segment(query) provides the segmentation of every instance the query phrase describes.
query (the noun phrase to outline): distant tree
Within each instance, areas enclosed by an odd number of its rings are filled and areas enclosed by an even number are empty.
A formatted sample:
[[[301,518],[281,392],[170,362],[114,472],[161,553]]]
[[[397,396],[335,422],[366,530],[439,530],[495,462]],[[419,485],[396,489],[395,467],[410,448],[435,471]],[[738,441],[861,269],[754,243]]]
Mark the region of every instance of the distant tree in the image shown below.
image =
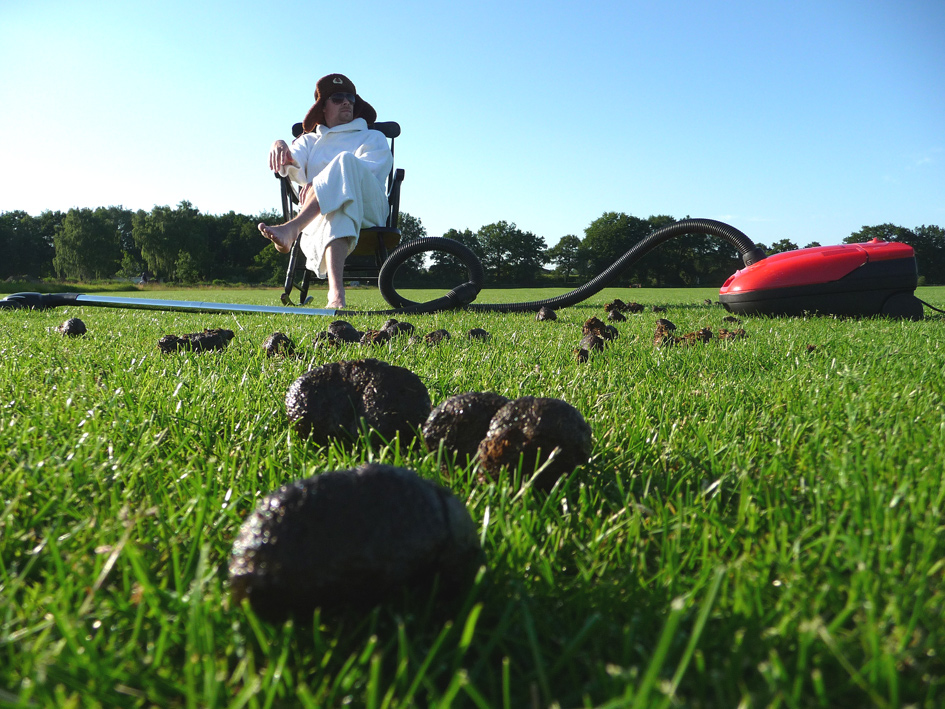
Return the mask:
[[[502,221],[483,226],[477,233],[478,240],[481,245],[483,266],[492,281],[497,283],[510,282],[521,284],[533,283],[537,280],[542,268],[546,246],[544,240],[530,232],[523,232],[513,223]]]
[[[199,212],[188,201],[182,201],[174,211],[166,206],[155,206],[149,214],[134,216],[132,232],[134,239],[149,270],[158,278],[177,279],[176,269],[182,251],[190,255],[188,266],[202,276],[206,276],[209,257],[207,222],[200,218]]]
[[[556,272],[563,275],[566,285],[570,275],[576,271],[579,261],[579,257],[581,241],[577,236],[569,234],[561,238],[556,245],[546,250],[545,255],[545,261],[553,263],[557,265]]]
[[[701,277],[701,255],[708,250],[704,235],[686,233],[678,235],[672,239],[664,242],[646,255],[639,263],[635,270],[641,274],[642,278],[638,279],[657,286],[673,285],[671,286],[699,284]],[[677,221],[674,217],[667,215],[654,215],[645,220],[646,232],[641,239],[664,227],[671,225]]]
[[[281,218],[274,213],[268,212],[258,216],[248,216],[231,211],[221,216],[204,215],[200,218],[205,222],[207,231],[207,249],[208,257],[205,270],[207,279],[219,279],[233,281],[241,281],[249,279],[256,255],[266,248],[272,249],[271,242],[262,237],[256,225],[261,221],[278,223]]]
[[[735,271],[743,266],[743,262],[734,246],[726,240],[720,237],[703,233],[691,233],[673,239],[658,249],[661,255],[665,252],[668,261],[662,283],[669,285],[719,285]],[[656,227],[668,226],[670,217],[662,216],[648,219]]]
[[[945,229],[935,225],[923,225],[912,230],[916,238],[916,243],[909,243],[915,248],[919,274],[925,277],[926,284],[935,284],[940,285],[945,284]]]
[[[254,258],[252,265],[248,270],[248,276],[254,282],[268,283],[274,285],[284,283],[289,261],[289,255],[280,253],[271,247],[262,249]]]
[[[596,276],[612,265],[634,245],[651,232],[651,225],[645,220],[622,213],[607,212],[586,227],[579,254],[579,273],[587,277]],[[628,283],[641,281],[644,270],[638,265],[627,270],[620,278],[621,282]]]
[[[55,252],[53,263],[57,275],[61,278],[84,280],[107,278],[113,276],[118,269],[121,252],[119,234],[115,226],[103,212],[89,209],[70,209],[54,236]]]
[[[882,241],[888,241],[908,243],[908,238],[911,233],[908,229],[889,223],[873,226],[864,226],[858,231],[852,233],[844,239],[844,243],[857,243],[869,241],[873,239],[878,239]]]
[[[811,248],[822,247],[821,243],[816,241],[812,241],[803,247],[804,248]]]
[[[400,212],[398,220],[398,227],[401,232],[401,242],[406,243],[421,238],[427,237],[427,232],[420,219],[406,212]]]
[[[457,258],[445,252],[431,252],[428,272],[431,278],[438,283],[458,284],[465,281],[467,273],[466,266]],[[466,228],[461,232],[455,229],[450,229],[441,237],[458,241],[469,248],[482,260],[483,250],[477,234]]]
[[[140,253],[140,249],[134,241],[132,232],[135,213],[131,210],[119,206],[97,207],[94,213],[112,225],[118,235],[120,254],[116,275],[124,277],[135,277],[140,275],[145,268],[143,260]]]
[[[39,217],[33,217],[22,211],[14,211],[0,214],[0,253],[4,254],[0,262],[0,278],[19,277],[39,277],[53,275],[54,241],[55,230],[64,217],[63,213],[47,211],[42,213]]]
[[[798,248],[797,244],[788,239],[782,239],[773,243],[769,252],[769,256],[771,254],[781,253],[789,251],[797,250]]]
[[[175,264],[175,279],[181,283],[192,284],[200,281],[200,274],[195,266],[193,257],[189,252],[181,250],[178,255],[178,258]]]

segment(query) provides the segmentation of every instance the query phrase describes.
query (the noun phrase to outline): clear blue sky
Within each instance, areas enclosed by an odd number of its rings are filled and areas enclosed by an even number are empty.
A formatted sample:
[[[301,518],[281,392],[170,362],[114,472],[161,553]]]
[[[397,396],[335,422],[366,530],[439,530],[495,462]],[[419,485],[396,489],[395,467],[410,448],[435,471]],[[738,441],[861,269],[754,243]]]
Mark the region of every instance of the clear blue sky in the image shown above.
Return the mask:
[[[269,145],[306,114],[318,77],[336,71],[348,75],[383,118],[400,121],[404,131],[396,146],[397,165],[406,169],[402,208],[422,221],[430,236],[504,220],[544,237],[550,246],[566,233],[579,235],[605,211],[714,218],[733,224],[758,242],[836,243],[865,224],[945,225],[945,4],[944,0],[654,1],[486,1],[466,4],[424,0],[279,3],[264,1],[6,0],[0,6],[0,211],[109,206],[143,209],[188,200],[204,213],[257,213],[278,205],[277,184],[265,166]]]

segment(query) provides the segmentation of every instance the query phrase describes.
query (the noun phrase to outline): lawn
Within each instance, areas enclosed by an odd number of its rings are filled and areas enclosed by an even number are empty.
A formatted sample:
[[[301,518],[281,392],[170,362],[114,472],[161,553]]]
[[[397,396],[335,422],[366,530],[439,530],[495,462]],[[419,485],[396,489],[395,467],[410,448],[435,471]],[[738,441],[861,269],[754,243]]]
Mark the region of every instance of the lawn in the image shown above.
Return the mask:
[[[199,314],[82,307],[0,313],[0,704],[13,706],[390,707],[429,706],[526,707],[942,706],[945,702],[945,403],[945,332],[939,314],[920,322],[821,318],[743,319],[744,339],[665,349],[653,345],[656,318],[667,317],[683,332],[729,327],[714,290],[608,289],[548,323],[530,314],[448,313],[405,317],[421,334],[445,327],[454,337],[434,348],[399,340],[377,347],[316,348],[311,340],[331,319],[257,314]],[[459,604],[440,603],[437,595],[311,622],[270,626],[228,597],[227,560],[239,526],[261,496],[290,481],[371,461],[406,467],[448,487],[465,503],[480,532],[486,564]],[[285,390],[304,372],[329,361],[374,357],[417,373],[435,406],[458,392],[481,391],[562,398],[582,412],[594,432],[593,458],[547,494],[520,484],[534,471],[514,471],[492,484],[477,482],[475,466],[441,468],[436,453],[389,447],[320,448],[297,439],[285,415]],[[619,338],[583,365],[574,359],[582,323],[615,297],[649,306],[617,326]],[[161,355],[158,339],[213,327],[231,328],[236,336],[223,353]],[[157,298],[278,304],[278,290],[158,291]],[[275,330],[291,336],[303,356],[269,360],[260,345]],[[478,301],[531,301],[563,290],[483,292]],[[384,308],[375,290],[352,290],[349,307]],[[55,328],[70,316],[84,319],[88,335],[66,339]],[[919,288],[920,298],[945,308],[945,288]],[[348,317],[359,330],[382,325],[385,315]],[[463,337],[474,326],[492,334],[485,344]]]

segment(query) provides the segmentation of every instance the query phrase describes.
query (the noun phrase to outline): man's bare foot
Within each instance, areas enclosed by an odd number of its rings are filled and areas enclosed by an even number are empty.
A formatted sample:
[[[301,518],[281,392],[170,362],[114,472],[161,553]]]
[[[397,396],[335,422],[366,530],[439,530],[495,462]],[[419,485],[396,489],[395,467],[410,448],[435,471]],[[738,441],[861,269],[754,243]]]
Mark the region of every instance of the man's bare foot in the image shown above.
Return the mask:
[[[330,289],[328,295],[326,309],[344,309],[346,306],[346,300],[344,290],[339,293]]]
[[[278,252],[283,253],[289,253],[294,243],[298,236],[298,232],[292,227],[287,225],[273,226],[269,226],[264,223],[259,223],[258,228],[264,237],[271,241]]]

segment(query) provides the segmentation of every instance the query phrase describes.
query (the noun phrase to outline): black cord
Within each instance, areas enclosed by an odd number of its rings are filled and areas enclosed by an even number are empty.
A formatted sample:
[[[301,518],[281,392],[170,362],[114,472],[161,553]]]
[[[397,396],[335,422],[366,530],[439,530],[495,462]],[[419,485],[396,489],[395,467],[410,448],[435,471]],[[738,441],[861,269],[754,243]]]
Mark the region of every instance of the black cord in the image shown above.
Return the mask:
[[[917,300],[925,306],[935,311],[945,314],[945,310],[940,309],[922,300],[917,298]]]

